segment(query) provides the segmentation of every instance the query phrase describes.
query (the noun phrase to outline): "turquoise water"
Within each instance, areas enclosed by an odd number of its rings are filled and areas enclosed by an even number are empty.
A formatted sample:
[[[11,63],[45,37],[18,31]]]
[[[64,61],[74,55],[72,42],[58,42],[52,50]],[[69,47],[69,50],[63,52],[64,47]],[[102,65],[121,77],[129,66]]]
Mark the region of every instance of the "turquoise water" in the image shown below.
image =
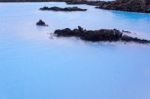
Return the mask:
[[[88,8],[88,12],[73,12],[69,13],[63,12],[41,12],[37,9],[46,5],[48,6],[52,6],[56,5],[61,7],[68,6],[64,3],[18,3],[8,4],[0,3],[0,74],[0,99],[150,99],[150,51],[150,45],[116,43],[89,43],[73,38],[58,38],[50,39],[49,33],[52,33],[56,29],[69,27],[70,28],[74,28],[79,25],[89,29],[112,28],[122,29],[132,31],[136,35],[141,37],[150,38],[150,14],[142,14],[113,11],[99,10],[91,6],[79,5],[79,7]],[[50,27],[38,27],[34,24],[40,19],[43,19]]]

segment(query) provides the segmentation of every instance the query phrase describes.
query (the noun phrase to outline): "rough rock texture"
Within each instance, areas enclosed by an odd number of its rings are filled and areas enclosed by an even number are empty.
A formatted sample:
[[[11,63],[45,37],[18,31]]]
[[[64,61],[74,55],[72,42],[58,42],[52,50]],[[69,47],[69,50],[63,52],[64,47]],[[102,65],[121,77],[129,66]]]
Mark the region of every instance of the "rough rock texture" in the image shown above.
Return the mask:
[[[107,3],[109,4],[105,4],[101,5],[98,7],[97,8],[107,9],[112,10],[121,10],[125,11],[140,12],[148,12],[146,8],[146,4],[144,0],[116,0],[118,1]]]
[[[127,42],[144,43],[150,43],[150,40],[140,39],[140,38],[128,36],[129,35],[125,34],[122,32],[116,29],[103,29],[92,31],[94,30],[86,30],[79,26],[77,29],[72,30],[68,28],[60,30],[60,29],[57,30],[53,33],[58,37],[77,37],[83,40],[88,41],[94,42],[105,41],[114,42],[118,41]]]
[[[117,0],[115,1],[80,1],[82,2],[74,1],[68,1],[67,4],[85,4],[90,5],[97,6],[96,8],[104,9],[113,10],[128,11],[133,12],[137,12],[150,13],[150,0]]]
[[[119,10],[124,11],[137,12],[150,13],[150,0],[124,0],[108,1],[94,1],[90,0],[92,1],[82,0],[0,0],[0,2],[53,2],[51,1],[56,2],[66,2],[68,4],[84,4],[97,6],[96,8],[106,9],[111,10]]]
[[[88,9],[83,9],[76,7],[68,7],[64,8],[56,7],[49,7],[51,8],[47,7],[42,7],[44,8],[40,8],[40,10],[45,11],[65,11],[69,12],[74,11],[86,11]]]

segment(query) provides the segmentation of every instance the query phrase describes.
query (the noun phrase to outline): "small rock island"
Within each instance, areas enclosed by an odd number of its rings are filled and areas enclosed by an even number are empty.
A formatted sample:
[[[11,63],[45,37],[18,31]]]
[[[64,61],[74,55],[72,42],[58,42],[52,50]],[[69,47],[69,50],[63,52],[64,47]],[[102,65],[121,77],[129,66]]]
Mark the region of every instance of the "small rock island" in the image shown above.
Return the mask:
[[[75,11],[86,11],[88,9],[84,9],[76,7],[67,7],[63,8],[57,7],[42,7],[44,8],[40,8],[40,10],[45,11],[64,11],[68,12]]]
[[[36,24],[38,26],[48,26],[44,21],[40,19]]]
[[[143,43],[150,43],[150,40],[142,39],[136,37],[132,37],[128,35],[127,34],[120,31],[116,29],[108,29],[92,30],[88,30],[81,28],[83,27],[78,26],[78,27],[79,28],[75,29],[72,30],[68,28],[60,30],[61,29],[55,30],[54,34],[58,37],[76,37],[82,39],[80,40],[95,42],[105,41],[106,43],[106,41],[111,42],[118,42],[116,41],[124,42],[128,42]]]

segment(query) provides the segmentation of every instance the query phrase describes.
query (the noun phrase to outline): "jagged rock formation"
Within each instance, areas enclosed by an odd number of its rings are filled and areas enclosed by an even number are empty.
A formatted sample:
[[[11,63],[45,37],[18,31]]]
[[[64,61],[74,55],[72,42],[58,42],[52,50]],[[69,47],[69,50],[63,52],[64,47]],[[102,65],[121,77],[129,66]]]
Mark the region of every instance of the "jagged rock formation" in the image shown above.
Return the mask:
[[[116,29],[103,29],[92,31],[94,30],[89,30],[83,29],[83,28],[79,26],[77,29],[72,30],[68,28],[60,30],[60,29],[57,30],[53,33],[58,37],[77,37],[85,41],[98,42],[102,41],[117,42],[117,41],[124,42],[128,42],[143,43],[150,43],[150,40],[142,39],[136,37],[132,37]]]
[[[88,9],[83,9],[76,7],[68,7],[64,8],[56,7],[42,7],[44,8],[40,8],[40,10],[45,11],[64,11],[68,12],[77,11],[86,11]]]

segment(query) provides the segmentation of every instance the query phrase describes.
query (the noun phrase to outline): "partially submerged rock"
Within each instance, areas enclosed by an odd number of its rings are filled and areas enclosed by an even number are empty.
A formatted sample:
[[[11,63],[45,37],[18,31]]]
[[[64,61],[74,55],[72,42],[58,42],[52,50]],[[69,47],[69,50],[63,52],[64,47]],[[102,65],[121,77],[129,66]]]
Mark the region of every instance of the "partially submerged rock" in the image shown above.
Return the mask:
[[[44,8],[40,8],[40,10],[45,11],[65,11],[69,12],[74,11],[86,11],[88,9],[84,9],[76,7],[67,7],[63,8],[57,7],[42,7]]]
[[[35,24],[38,26],[48,26],[44,21],[40,20]]]
[[[74,29],[72,30],[68,28],[60,30],[61,29],[55,30],[54,34],[58,37],[77,37],[83,40],[88,41],[94,42],[105,41],[114,42],[118,41],[125,42],[129,42],[144,43],[150,43],[150,40],[142,39],[136,37],[132,37],[116,29],[103,29],[92,31],[94,30],[86,30],[79,26],[77,29]]]

